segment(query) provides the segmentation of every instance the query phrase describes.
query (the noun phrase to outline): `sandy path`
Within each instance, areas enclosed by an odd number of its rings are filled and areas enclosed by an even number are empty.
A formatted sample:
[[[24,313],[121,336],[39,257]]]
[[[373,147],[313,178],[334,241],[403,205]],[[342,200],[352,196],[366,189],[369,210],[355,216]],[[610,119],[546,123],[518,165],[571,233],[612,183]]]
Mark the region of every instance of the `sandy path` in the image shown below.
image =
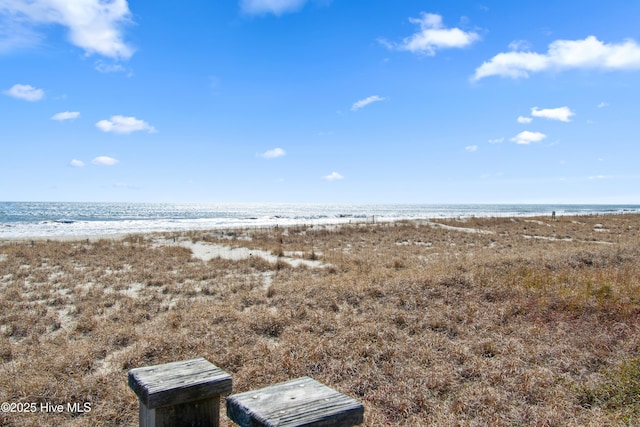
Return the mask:
[[[457,227],[429,221],[425,223],[434,228],[438,228],[455,231],[468,233],[485,234],[495,234],[494,231],[462,227]]]
[[[287,263],[294,267],[303,265],[312,268],[323,268],[329,266],[317,260],[310,260],[288,256],[279,257],[268,251],[257,249],[251,249],[244,247],[233,247],[219,244],[203,242],[181,241],[175,243],[167,240],[156,243],[169,245],[176,244],[191,250],[194,257],[206,261],[218,258],[236,261],[241,260],[245,260],[255,256],[260,257],[271,263],[282,261]]]

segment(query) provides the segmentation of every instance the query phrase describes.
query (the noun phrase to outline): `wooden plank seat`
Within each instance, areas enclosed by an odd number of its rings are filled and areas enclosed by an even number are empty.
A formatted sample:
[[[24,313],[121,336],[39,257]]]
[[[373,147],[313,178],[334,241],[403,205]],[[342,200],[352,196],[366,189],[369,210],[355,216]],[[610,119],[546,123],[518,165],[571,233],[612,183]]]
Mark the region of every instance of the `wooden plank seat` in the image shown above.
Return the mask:
[[[128,384],[138,397],[140,405],[139,416],[139,425],[146,427],[175,426],[219,426],[219,418],[220,396],[232,392],[232,379],[230,375],[203,358],[189,360],[133,369],[128,372]]]
[[[330,388],[309,377],[304,377],[277,384],[261,389],[228,396],[226,400],[227,410],[227,416],[241,427],[294,427],[298,426],[313,427],[348,427],[363,423],[364,407],[360,402]]]

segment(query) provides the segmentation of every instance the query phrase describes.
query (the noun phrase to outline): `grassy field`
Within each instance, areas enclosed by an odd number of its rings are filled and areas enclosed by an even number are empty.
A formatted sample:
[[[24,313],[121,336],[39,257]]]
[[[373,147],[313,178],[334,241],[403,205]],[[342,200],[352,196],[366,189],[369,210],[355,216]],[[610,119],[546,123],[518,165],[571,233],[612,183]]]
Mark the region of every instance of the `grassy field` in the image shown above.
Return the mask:
[[[613,215],[548,218],[498,218],[346,225],[338,227],[302,227],[129,236],[121,240],[0,242],[0,402],[37,403],[36,413],[0,413],[0,425],[136,426],[138,401],[127,385],[128,369],[203,356],[232,375],[236,393],[308,375],[364,403],[365,425],[540,426],[591,426],[640,425],[640,215]],[[61,404],[90,402],[90,412],[40,412],[40,404]],[[247,256],[215,255],[213,248],[227,246]]]

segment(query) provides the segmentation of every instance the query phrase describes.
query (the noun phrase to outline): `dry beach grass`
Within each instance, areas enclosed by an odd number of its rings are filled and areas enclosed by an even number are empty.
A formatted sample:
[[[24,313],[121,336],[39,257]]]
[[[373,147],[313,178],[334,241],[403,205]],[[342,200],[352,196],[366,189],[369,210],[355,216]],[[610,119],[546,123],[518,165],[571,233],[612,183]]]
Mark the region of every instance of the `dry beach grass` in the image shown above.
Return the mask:
[[[347,225],[336,227],[299,227],[131,236],[118,240],[0,242],[0,402],[91,403],[90,413],[0,413],[0,425],[136,425],[138,401],[127,385],[128,369],[203,356],[232,375],[236,393],[307,375],[365,403],[366,426],[395,425],[511,426],[516,425],[640,425],[640,215],[615,215],[548,218],[495,218]],[[238,248],[233,256],[224,247]]]

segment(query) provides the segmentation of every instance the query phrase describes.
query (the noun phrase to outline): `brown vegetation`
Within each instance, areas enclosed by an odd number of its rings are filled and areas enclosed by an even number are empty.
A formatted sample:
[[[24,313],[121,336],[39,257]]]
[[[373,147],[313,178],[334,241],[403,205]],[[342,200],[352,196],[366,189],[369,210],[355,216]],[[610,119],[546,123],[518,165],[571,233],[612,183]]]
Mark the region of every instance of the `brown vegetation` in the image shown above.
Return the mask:
[[[203,356],[232,375],[236,393],[307,375],[365,403],[365,425],[479,425],[639,425],[640,378],[640,215],[614,215],[548,218],[499,218],[318,227],[134,236],[121,240],[0,242],[0,402],[47,403],[91,402],[90,413],[0,413],[0,425],[132,425],[137,423],[137,400],[127,385],[127,371],[131,368]],[[274,263],[257,256],[239,260],[200,260],[179,243],[192,241],[267,250],[279,258]],[[293,266],[280,259],[285,255],[321,261],[322,267]]]

